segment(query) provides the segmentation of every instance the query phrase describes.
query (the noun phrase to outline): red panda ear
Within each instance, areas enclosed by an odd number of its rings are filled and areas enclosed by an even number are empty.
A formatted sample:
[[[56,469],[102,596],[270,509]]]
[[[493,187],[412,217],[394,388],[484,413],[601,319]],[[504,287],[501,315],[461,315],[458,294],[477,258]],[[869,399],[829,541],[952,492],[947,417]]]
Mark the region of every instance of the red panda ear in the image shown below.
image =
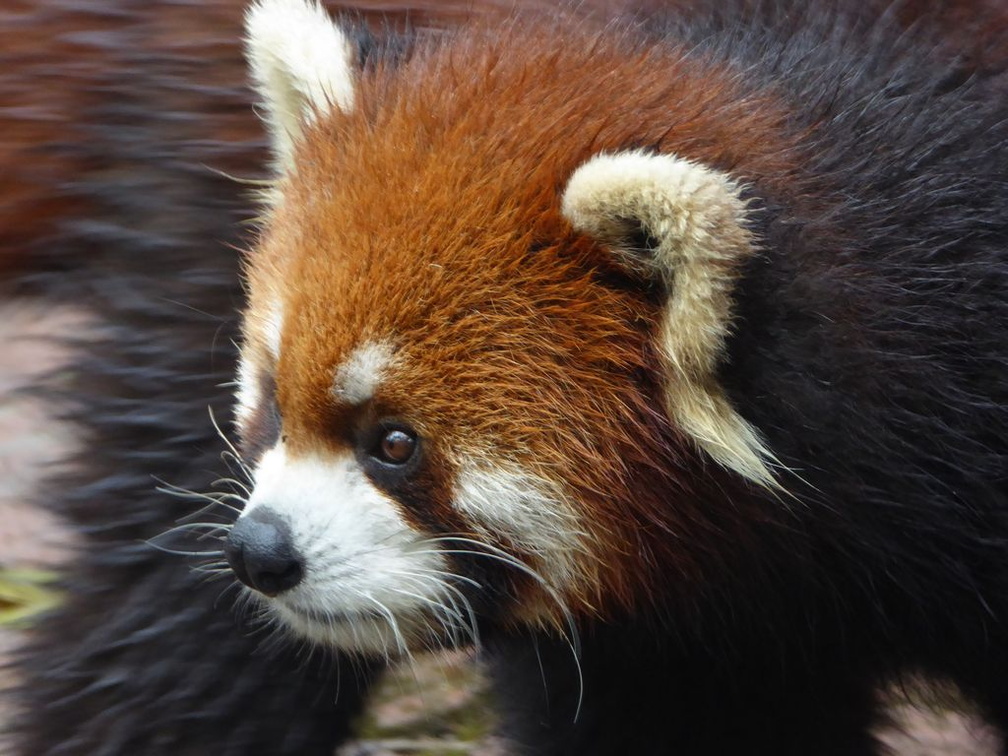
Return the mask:
[[[274,167],[279,174],[291,167],[294,147],[304,128],[312,119],[334,107],[349,111],[354,101],[355,57],[353,42],[314,0],[257,0],[246,13],[246,53],[254,83],[261,98],[271,137]]]
[[[675,156],[633,152],[597,155],[577,169],[570,179],[562,199],[562,211],[575,228],[608,245],[624,263],[660,279],[668,292],[657,337],[666,372],[666,404],[671,417],[715,461],[760,485],[770,487],[778,485],[770,467],[775,460],[756,430],[733,409],[716,378],[717,368],[725,355],[725,344],[732,320],[733,292],[741,264],[754,253],[754,241],[746,226],[746,204],[740,195],[740,187],[726,175]]]

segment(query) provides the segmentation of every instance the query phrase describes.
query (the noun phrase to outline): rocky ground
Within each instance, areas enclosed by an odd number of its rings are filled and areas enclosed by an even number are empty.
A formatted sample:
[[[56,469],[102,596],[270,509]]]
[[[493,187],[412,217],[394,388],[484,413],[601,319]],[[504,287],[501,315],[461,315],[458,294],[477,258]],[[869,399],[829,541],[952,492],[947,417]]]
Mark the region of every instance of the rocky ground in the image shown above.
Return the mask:
[[[67,549],[71,539],[59,524],[28,503],[40,475],[72,448],[73,439],[48,416],[44,406],[17,391],[18,387],[31,384],[34,375],[58,366],[63,354],[50,338],[85,326],[82,318],[74,312],[9,304],[0,307],[0,581],[0,662],[14,651],[20,629],[31,620],[31,614],[56,598],[44,587],[45,569]],[[462,654],[419,658],[413,666],[387,678],[360,727],[361,739],[341,749],[338,756],[396,756],[401,754],[503,756],[503,746],[486,736],[490,721],[483,684],[473,662]],[[896,703],[892,710],[897,725],[880,734],[898,756],[994,756],[996,750],[992,733],[970,715],[947,711],[932,711]],[[12,682],[10,674],[0,668],[0,689]],[[0,736],[6,714],[0,703]]]

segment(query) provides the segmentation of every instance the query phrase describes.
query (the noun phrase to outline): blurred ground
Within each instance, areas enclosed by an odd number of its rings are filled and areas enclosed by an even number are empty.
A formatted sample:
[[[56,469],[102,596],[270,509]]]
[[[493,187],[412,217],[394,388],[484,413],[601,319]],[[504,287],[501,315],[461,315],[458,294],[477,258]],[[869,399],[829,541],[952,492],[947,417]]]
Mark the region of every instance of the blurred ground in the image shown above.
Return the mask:
[[[77,313],[67,310],[10,304],[0,306],[0,693],[11,683],[10,672],[3,667],[17,640],[16,632],[36,610],[44,609],[55,596],[44,588],[45,568],[65,552],[69,544],[68,534],[57,521],[29,503],[39,478],[55,463],[72,450],[72,439],[51,417],[41,402],[24,394],[21,389],[32,384],[33,377],[58,367],[66,355],[51,339],[84,326],[84,319]],[[7,712],[4,700],[0,695],[0,747]]]
[[[53,598],[43,585],[44,568],[65,553],[71,540],[58,523],[28,503],[40,477],[73,447],[72,439],[47,413],[47,408],[26,396],[11,392],[20,386],[30,385],[35,375],[58,367],[65,353],[50,339],[86,326],[83,318],[73,311],[0,304],[0,551],[0,664],[13,650],[19,630],[34,611]],[[436,658],[424,657],[387,678],[360,726],[361,739],[340,749],[339,756],[397,756],[403,754],[442,756],[464,753],[473,756],[504,756],[504,747],[485,735],[491,722],[482,681],[468,656],[458,653]],[[927,711],[900,704],[892,707],[896,726],[880,733],[896,756],[996,756],[994,734],[975,719],[961,713]],[[0,691],[12,681],[9,673],[0,666]],[[8,713],[0,702],[0,741]]]

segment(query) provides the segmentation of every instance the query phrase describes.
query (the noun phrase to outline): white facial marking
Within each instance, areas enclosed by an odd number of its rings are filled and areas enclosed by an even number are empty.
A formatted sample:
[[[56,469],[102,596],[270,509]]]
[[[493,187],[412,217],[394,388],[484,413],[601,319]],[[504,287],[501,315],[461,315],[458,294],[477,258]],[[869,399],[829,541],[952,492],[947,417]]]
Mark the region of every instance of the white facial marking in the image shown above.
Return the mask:
[[[572,509],[565,503],[561,494],[550,490],[555,487],[515,466],[468,464],[462,466],[455,488],[455,507],[468,517],[477,531],[492,542],[495,533],[505,537],[521,550],[538,558],[536,570],[552,589],[560,590],[575,584],[583,571],[579,565],[587,551],[586,538]]]
[[[256,409],[260,404],[262,399],[258,376],[258,371],[243,354],[238,361],[235,394],[235,420],[239,428],[243,427],[249,423]]]
[[[271,371],[271,364],[262,364],[262,359],[257,359],[261,352],[246,342],[241,352],[237,367],[235,398],[235,420],[240,428],[249,422],[264,399],[261,389],[261,377]],[[246,313],[247,341],[256,341],[265,347],[273,366],[279,360],[281,337],[283,325],[283,306],[276,301],[265,316],[257,315],[253,310]]]
[[[330,18],[317,2],[305,0],[260,0],[251,6],[246,16],[246,33],[248,57],[253,78],[266,109],[266,118],[272,135],[275,164],[281,172],[292,167],[294,146],[305,126],[319,113],[327,113],[333,106],[348,112],[353,106],[355,72],[354,65],[355,49],[351,40]]]
[[[401,517],[394,503],[370,482],[351,453],[290,459],[282,443],[265,453],[256,471],[254,489],[242,516],[261,508],[268,509],[288,523],[295,550],[304,558],[305,575],[300,585],[267,601],[269,606],[292,628],[309,638],[350,650],[384,653],[403,653],[414,644],[431,641],[440,623],[454,622],[458,613],[453,604],[453,590],[444,581],[446,559]]]
[[[333,387],[334,396],[354,406],[368,402],[374,395],[394,357],[392,346],[385,342],[368,342],[356,348],[337,370]]]

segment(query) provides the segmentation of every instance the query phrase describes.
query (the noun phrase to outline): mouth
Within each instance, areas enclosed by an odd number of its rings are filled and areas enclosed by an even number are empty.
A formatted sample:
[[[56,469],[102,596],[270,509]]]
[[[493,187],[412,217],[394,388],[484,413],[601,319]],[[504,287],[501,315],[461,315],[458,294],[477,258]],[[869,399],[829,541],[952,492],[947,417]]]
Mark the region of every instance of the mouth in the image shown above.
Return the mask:
[[[319,644],[366,656],[380,655],[384,657],[408,653],[411,641],[417,630],[415,624],[393,614],[375,609],[340,611],[309,609],[286,602],[274,600],[269,602],[272,610],[281,621],[297,635]]]
[[[303,622],[329,627],[341,625],[358,625],[364,623],[389,622],[389,615],[376,609],[364,610],[340,611],[313,609],[308,609],[290,602],[273,600],[275,607],[286,616],[290,615]]]

